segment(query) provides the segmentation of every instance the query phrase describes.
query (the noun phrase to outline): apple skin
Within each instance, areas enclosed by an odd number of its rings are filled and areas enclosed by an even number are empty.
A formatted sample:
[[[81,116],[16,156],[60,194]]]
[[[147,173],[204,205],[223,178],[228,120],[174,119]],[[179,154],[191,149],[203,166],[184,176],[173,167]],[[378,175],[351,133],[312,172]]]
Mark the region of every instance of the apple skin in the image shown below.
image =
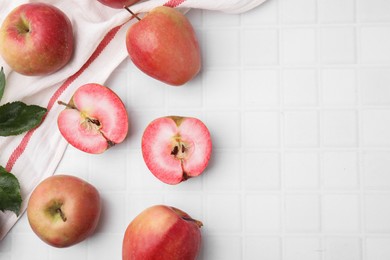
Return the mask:
[[[67,107],[58,115],[57,123],[59,130],[62,135],[71,145],[80,150],[88,153],[95,154],[102,153],[111,147],[123,141],[127,135],[129,126],[127,110],[120,97],[109,88],[99,84],[93,83],[87,83],[78,88],[73,95],[68,105],[60,101],[59,103]]]
[[[101,3],[112,8],[121,9],[125,7],[123,6],[130,6],[140,1],[141,0],[97,0]]]
[[[201,68],[201,57],[199,45],[196,35],[192,26],[188,19],[181,13],[173,8],[164,6],[160,6],[153,9],[143,18],[134,24],[128,29],[126,37],[126,45],[130,58],[137,67],[146,74],[169,85],[178,86],[183,85],[197,75]]]
[[[176,208],[163,205],[156,205],[146,209],[137,216],[128,226],[124,236],[122,250],[122,260],[151,260],[155,259],[166,260],[195,260],[201,248],[201,235],[200,228],[203,224],[200,221],[192,219],[188,214]]]
[[[43,241],[52,246],[61,248],[71,246],[84,240],[93,233],[99,221],[101,206],[100,196],[98,190],[89,183],[77,177],[69,175],[54,175],[43,180],[34,190],[29,200],[27,208],[27,213],[29,224],[36,235]],[[66,218],[65,222],[61,215]]]
[[[69,19],[61,10],[54,6],[42,3],[27,3],[17,7],[8,14],[3,23],[0,29],[0,53],[5,61],[12,69],[21,74],[30,76],[45,75],[55,72],[67,64],[70,60],[72,56],[74,48],[74,41],[72,25]]]
[[[190,178],[200,176],[204,171],[208,165],[212,151],[212,142],[210,132],[204,123],[200,120],[194,117],[172,116],[167,116],[155,119],[147,125],[144,131],[141,142],[142,154],[146,165],[152,174],[162,182],[173,185],[178,184]]]

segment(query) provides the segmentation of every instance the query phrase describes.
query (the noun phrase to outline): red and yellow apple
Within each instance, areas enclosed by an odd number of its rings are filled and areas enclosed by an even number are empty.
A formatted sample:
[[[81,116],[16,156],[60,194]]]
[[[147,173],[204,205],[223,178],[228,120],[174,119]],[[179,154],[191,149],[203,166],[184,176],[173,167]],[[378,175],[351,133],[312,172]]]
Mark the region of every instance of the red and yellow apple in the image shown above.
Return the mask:
[[[68,17],[61,10],[54,6],[43,3],[27,3],[19,6],[12,10],[5,19],[0,29],[0,53],[5,61],[12,69],[21,74],[32,76],[49,74],[58,70],[67,64],[72,56],[74,48],[74,41],[72,25]]]
[[[170,116],[154,119],[145,129],[142,138],[141,148],[144,160],[149,170],[160,180],[168,184],[177,184],[190,178],[201,175],[207,166],[211,156],[212,146],[211,136],[206,126],[201,120],[191,117]]]
[[[62,135],[71,145],[80,150],[89,153],[95,154],[102,153],[114,145],[122,142],[128,134],[128,118],[127,111],[119,96],[110,89],[102,85],[93,83],[89,83],[78,88],[73,95],[70,102],[67,104],[60,101],[59,103],[67,106],[59,115],[57,121],[58,127]]]
[[[120,9],[126,7],[124,6],[129,6],[134,4],[140,1],[141,0],[97,0],[101,3],[112,8],[115,8]]]
[[[201,58],[199,44],[194,30],[191,24],[185,15],[173,8],[164,6],[160,6],[153,9],[143,18],[134,24],[127,30],[126,41],[127,50],[132,61],[141,71],[154,78],[168,84],[176,86],[183,85],[197,75],[201,67]]]
[[[96,188],[89,183],[77,177],[69,175],[54,175],[43,180],[34,190],[29,200],[27,208],[27,214],[29,223],[32,229],[38,236],[41,239],[48,244],[55,247],[68,247],[78,243],[84,240],[92,234],[97,226],[99,220],[101,208],[100,197]]]
[[[195,260],[201,248],[201,235],[200,228],[202,224],[200,221],[192,219],[188,214],[179,209],[163,205],[156,205],[146,209],[137,216],[128,226],[125,232],[122,249],[122,260],[152,260],[156,259],[165,260]]]

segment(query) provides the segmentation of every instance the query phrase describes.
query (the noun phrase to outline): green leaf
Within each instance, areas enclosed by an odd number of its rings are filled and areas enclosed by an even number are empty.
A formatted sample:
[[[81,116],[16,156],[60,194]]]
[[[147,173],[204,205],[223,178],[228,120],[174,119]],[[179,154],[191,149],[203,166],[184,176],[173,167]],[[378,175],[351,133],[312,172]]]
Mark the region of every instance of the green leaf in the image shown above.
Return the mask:
[[[39,106],[33,105],[26,105],[25,103],[18,101],[10,103],[7,103],[1,106],[0,107],[0,136],[6,136],[17,135],[27,131],[34,128],[40,124],[47,110],[47,109]]]
[[[13,174],[8,172],[0,165],[0,210],[4,212],[5,211],[10,211],[14,212],[17,216],[19,215],[21,206],[22,200],[20,192],[20,187],[19,183],[17,179]]]
[[[0,101],[3,95],[6,83],[5,76],[3,69],[3,67],[1,67],[0,74]]]

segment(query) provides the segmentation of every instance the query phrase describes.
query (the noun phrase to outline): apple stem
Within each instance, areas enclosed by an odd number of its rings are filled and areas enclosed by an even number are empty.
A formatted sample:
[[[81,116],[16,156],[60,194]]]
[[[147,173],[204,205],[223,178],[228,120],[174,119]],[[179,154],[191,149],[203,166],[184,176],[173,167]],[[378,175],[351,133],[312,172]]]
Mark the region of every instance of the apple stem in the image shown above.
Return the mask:
[[[128,6],[124,6],[125,9],[134,17],[139,21],[142,19],[134,13],[134,12],[130,10]]]
[[[78,110],[77,109],[76,107],[62,101],[61,101],[56,102],[60,105],[63,105],[68,108],[74,109]]]
[[[67,221],[67,219],[65,215],[62,211],[61,208],[57,208],[57,210],[56,210],[59,215],[60,215],[61,219],[65,222]]]
[[[203,224],[201,221],[193,219],[189,217],[182,217],[183,220],[194,222],[198,227],[199,228],[200,228],[204,225]]]

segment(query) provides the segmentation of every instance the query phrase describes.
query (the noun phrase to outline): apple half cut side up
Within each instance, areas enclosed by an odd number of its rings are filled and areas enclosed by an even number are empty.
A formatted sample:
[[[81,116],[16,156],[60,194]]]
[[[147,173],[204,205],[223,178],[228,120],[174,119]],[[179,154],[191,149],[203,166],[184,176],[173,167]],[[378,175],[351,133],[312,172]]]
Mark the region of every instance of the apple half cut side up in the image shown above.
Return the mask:
[[[85,152],[96,154],[103,152],[116,144],[121,143],[127,135],[128,129],[128,118],[126,109],[120,98],[110,89],[102,85],[90,83],[82,86],[76,90],[71,100],[68,104],[60,101],[58,103],[67,107],[59,114],[57,123],[60,131],[64,138],[73,146]]]
[[[211,155],[212,147],[211,136],[206,126],[199,119],[188,117],[179,117],[173,116],[167,117],[159,118],[151,122],[145,130],[142,139],[142,152],[145,163],[151,172],[160,180],[168,184],[177,184],[190,178],[201,175],[207,166]]]

